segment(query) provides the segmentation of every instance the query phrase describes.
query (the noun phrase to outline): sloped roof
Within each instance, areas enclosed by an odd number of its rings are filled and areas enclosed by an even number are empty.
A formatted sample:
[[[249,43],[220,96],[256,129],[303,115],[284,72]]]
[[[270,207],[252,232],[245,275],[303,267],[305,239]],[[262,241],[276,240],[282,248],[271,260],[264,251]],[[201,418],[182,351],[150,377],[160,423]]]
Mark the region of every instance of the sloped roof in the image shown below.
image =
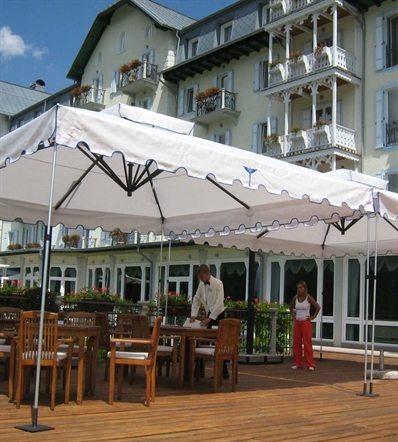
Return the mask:
[[[192,24],[195,20],[182,14],[150,0],[119,0],[98,14],[79,51],[67,75],[67,78],[80,81],[87,63],[107,26],[110,24],[113,13],[122,6],[127,5],[138,9],[155,22],[155,26],[162,28],[174,30],[179,30]]]
[[[51,95],[51,94],[41,91],[34,90],[27,87],[20,86],[0,80],[0,114],[12,116]]]
[[[196,21],[196,20],[150,0],[132,0],[131,3],[133,3],[149,16],[155,20],[159,25],[172,29],[179,30],[190,25]]]

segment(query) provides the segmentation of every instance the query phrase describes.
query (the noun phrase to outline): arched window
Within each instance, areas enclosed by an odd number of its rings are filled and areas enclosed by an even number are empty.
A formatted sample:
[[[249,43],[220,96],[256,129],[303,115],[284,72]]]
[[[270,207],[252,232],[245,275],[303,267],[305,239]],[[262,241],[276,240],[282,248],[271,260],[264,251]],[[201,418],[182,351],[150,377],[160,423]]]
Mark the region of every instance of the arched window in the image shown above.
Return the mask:
[[[152,26],[150,25],[148,26],[147,26],[145,30],[145,34],[144,36],[145,38],[149,38],[152,37]]]
[[[98,52],[96,62],[97,65],[101,64],[102,60],[102,53],[100,52]]]
[[[126,40],[126,36],[125,32],[123,32],[120,34],[119,41],[118,52],[120,53],[125,51]]]

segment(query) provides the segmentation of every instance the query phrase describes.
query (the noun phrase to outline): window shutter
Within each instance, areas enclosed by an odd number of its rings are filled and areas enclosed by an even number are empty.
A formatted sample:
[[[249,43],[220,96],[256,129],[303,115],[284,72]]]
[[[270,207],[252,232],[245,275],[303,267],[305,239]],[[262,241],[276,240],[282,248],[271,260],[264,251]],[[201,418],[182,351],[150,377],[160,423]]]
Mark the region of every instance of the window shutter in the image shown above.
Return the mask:
[[[233,92],[233,70],[229,70],[228,72],[227,83],[227,91],[232,92]]]
[[[302,127],[306,129],[311,127],[312,126],[311,115],[311,108],[309,108],[304,110],[303,109],[302,120]]]
[[[195,95],[198,93],[199,89],[199,84],[195,84],[194,86],[193,103],[193,110],[196,114],[196,104]]]
[[[258,137],[259,125],[258,123],[254,123],[252,127],[252,151],[256,153],[258,153]]]
[[[149,53],[149,57],[148,62],[152,64],[154,64],[155,54],[155,50],[156,49],[152,48]]]
[[[271,118],[271,133],[275,133],[276,135],[277,131],[277,118],[273,118],[275,117]]]
[[[378,90],[375,95],[375,148],[381,148],[385,146],[384,137],[384,90]]]
[[[216,142],[216,135],[217,134],[213,133],[210,138],[211,141]]]
[[[231,130],[227,130],[225,134],[225,144],[229,146],[231,145],[231,139],[232,135]]]
[[[337,100],[336,113],[336,124],[340,125],[342,120],[341,117],[341,100],[339,100],[338,102]]]
[[[153,98],[152,96],[148,96],[147,101],[148,105],[147,105],[148,107],[147,108],[148,110],[152,110],[152,104]]]
[[[186,90],[182,89],[179,91],[178,102],[178,116],[180,116],[184,114],[184,95],[185,91]]]
[[[103,74],[100,74],[99,76],[98,89],[103,89]]]
[[[375,58],[375,70],[381,70],[385,67],[384,64],[384,53],[385,49],[384,32],[384,17],[381,15],[375,18],[374,26],[375,44],[375,52],[374,50]]]
[[[214,76],[213,79],[213,86],[218,86],[218,76]]]
[[[259,91],[260,89],[260,61],[255,62],[254,73],[253,90],[255,91]]]
[[[111,74],[111,83],[110,90],[111,88],[111,93],[115,93],[117,90],[117,86],[118,80],[117,82],[118,76],[118,71],[113,70]]]
[[[303,53],[306,55],[313,53],[314,50],[313,45],[313,41],[311,40],[304,43],[303,48]]]

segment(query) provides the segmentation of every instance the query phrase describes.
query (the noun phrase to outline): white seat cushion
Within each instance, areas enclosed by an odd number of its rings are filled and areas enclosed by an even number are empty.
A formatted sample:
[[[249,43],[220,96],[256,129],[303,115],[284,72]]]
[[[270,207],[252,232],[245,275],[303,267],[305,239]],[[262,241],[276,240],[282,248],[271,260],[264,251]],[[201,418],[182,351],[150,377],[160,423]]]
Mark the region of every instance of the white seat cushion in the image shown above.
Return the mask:
[[[161,352],[166,353],[166,352],[171,354],[173,351],[173,347],[169,346],[162,345],[158,345],[158,352]]]
[[[128,342],[124,344],[124,348],[130,348],[132,347],[132,343],[130,342]],[[120,342],[116,342],[116,347],[119,348],[120,348],[121,344]]]
[[[205,348],[199,348],[195,349],[195,354],[201,354],[210,356],[214,356],[215,349],[214,347],[212,348],[209,347]]]
[[[10,352],[11,350],[11,346],[9,345],[0,345],[0,352]]]
[[[37,359],[37,351],[33,351],[35,352],[26,352],[22,353],[22,359]],[[49,351],[43,351],[42,354],[42,360],[49,360],[53,359],[54,353]],[[57,353],[57,361],[63,360],[67,358],[67,354],[65,353]]]
[[[69,346],[68,344],[60,344],[58,348],[63,351],[67,351]],[[78,345],[74,345],[73,348],[73,353],[78,353],[79,351],[79,347]],[[87,346],[84,346],[84,353],[88,352],[87,351]]]
[[[137,359],[144,360],[148,358],[148,353],[146,352],[132,352],[116,351],[116,358],[133,359]],[[110,358],[111,352],[108,352],[107,356]]]

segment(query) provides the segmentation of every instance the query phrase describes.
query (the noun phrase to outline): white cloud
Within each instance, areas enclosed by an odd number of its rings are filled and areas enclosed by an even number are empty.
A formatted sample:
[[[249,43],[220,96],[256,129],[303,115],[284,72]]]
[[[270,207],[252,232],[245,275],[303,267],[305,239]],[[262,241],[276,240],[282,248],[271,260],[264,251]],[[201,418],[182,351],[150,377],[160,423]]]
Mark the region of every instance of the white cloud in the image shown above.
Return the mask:
[[[48,53],[48,50],[45,48],[37,48],[32,45],[26,44],[21,36],[13,33],[9,26],[3,26],[0,30],[0,53],[1,57],[7,59],[15,57],[26,56],[30,55],[37,59],[41,59],[44,54]]]

